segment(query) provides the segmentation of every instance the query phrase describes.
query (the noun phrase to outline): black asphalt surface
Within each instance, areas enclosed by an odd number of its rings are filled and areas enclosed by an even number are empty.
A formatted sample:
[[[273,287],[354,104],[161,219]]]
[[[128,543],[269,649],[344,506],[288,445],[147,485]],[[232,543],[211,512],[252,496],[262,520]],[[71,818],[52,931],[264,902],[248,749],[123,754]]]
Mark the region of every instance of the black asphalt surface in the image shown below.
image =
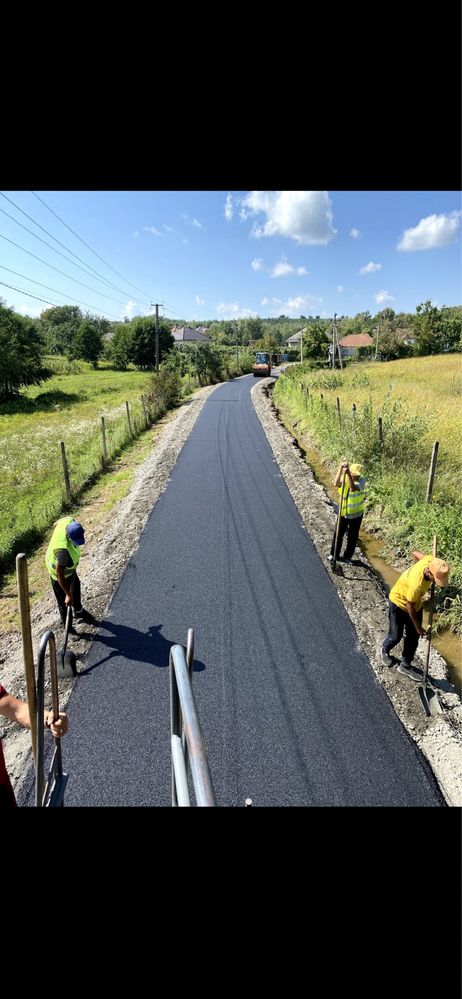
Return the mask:
[[[69,776],[65,805],[170,806],[171,776],[168,656],[171,644],[185,644],[189,626],[195,629],[194,690],[219,806],[242,806],[249,796],[255,806],[437,806],[445,804],[428,765],[403,728],[364,654],[357,649],[357,637],[328,572],[307,534],[252,405],[250,391],[256,381],[250,376],[219,386],[207,400],[180,455],[169,482],[150,515],[137,550],[123,576],[69,701],[70,730],[63,743],[63,762]]]

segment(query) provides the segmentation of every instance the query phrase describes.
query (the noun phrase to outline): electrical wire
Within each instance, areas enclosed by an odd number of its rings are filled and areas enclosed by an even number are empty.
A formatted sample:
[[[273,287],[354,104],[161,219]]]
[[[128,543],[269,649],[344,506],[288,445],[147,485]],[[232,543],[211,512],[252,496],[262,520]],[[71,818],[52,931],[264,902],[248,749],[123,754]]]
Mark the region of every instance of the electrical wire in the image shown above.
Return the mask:
[[[69,253],[86,266],[83,268],[76,264],[66,256],[58,251],[44,240],[41,240],[54,251],[58,253],[74,265],[92,277],[92,272],[104,283],[125,295],[131,294],[113,283],[101,275],[90,265],[76,254],[68,247],[60,241],[51,233],[26,212],[10,198],[0,191],[0,195],[11,204],[34,224],[46,233]],[[5,212],[3,213],[13,220],[16,224],[21,225],[21,223]],[[40,239],[36,234],[26,227],[22,226],[27,231],[31,233],[35,238]],[[85,270],[88,266],[89,270]]]
[[[147,293],[136,286],[109,264],[87,243],[41,198],[39,196],[35,191],[32,191],[35,197],[54,215],[77,238],[109,268],[126,282],[142,294],[146,298],[150,297]]]
[[[26,275],[0,264],[0,268],[12,273],[40,286],[52,291],[54,293],[61,297],[66,298],[70,301],[88,307],[94,314],[94,306],[89,305],[89,304],[71,297],[59,291],[33,279]],[[112,314],[106,312],[106,316],[110,316],[120,321],[122,320]]]

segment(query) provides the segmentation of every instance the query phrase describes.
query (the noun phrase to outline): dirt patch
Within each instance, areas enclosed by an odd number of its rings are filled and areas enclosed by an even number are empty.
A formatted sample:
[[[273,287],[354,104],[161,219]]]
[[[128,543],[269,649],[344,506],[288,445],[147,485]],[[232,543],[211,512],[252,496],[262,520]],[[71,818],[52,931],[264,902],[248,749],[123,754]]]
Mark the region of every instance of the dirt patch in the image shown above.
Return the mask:
[[[368,657],[377,679],[384,688],[399,718],[428,760],[443,794],[450,805],[462,806],[462,705],[456,690],[450,681],[446,663],[433,648],[431,653],[429,675],[433,679],[442,707],[442,715],[426,717],[419,695],[417,683],[398,674],[395,668],[382,667],[380,656],[382,641],[388,630],[388,608],[386,590],[363,553],[356,561],[361,564],[341,565],[340,575],[332,574],[327,562],[335,523],[334,507],[324,487],[317,483],[295,440],[279,420],[271,395],[272,382],[266,379],[251,390],[252,401],[282,474],[313,542],[329,573],[356,631],[359,647]],[[414,664],[423,668],[425,646],[420,643]],[[399,656],[398,647],[392,654]]]
[[[205,401],[217,386],[208,386],[195,392],[180,408],[151,429],[152,453],[136,470],[128,494],[113,506],[110,486],[96,487],[95,498],[76,507],[73,512],[84,524],[86,531],[86,545],[82,552],[79,573],[82,583],[82,603],[97,619],[103,617],[129,559],[137,547],[146,521],[158,498],[165,488],[170,474]],[[1,594],[11,609],[0,633],[0,680],[11,695],[27,700],[26,685],[23,669],[21,636],[18,625],[16,586],[13,579]],[[33,649],[37,651],[41,635],[49,628],[56,634],[58,648],[62,645],[63,632],[44,564],[46,543],[28,563]],[[0,716],[0,732],[4,734],[3,749],[13,788],[18,791],[32,758],[30,735],[28,731]],[[59,687],[61,709],[65,708],[73,688],[74,680],[61,680]],[[88,650],[91,639],[74,639],[71,643],[79,661]],[[123,482],[127,463],[122,455],[113,484],[115,493]],[[51,703],[49,681],[45,685],[45,704]],[[85,624],[85,632],[94,635],[95,630]]]

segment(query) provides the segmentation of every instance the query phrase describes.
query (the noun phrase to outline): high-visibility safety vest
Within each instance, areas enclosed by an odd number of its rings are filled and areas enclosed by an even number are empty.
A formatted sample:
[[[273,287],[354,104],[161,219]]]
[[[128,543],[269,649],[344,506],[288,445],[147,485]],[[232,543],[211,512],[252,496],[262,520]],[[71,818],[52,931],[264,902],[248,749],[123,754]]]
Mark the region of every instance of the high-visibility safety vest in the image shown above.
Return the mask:
[[[341,515],[349,519],[354,519],[363,515],[364,511],[365,497],[365,489],[366,479],[361,477],[359,480],[355,481],[355,485],[359,487],[357,491],[351,491],[348,482],[348,478],[346,478],[345,489],[343,499]],[[339,497],[342,493],[341,485],[338,489]]]
[[[66,549],[71,557],[72,565],[65,567],[64,572],[65,577],[69,577],[76,569],[80,559],[80,547],[73,544],[66,534],[66,527],[76,518],[70,517],[66,517],[58,520],[50,541],[45,557],[46,566],[52,579],[57,580],[56,565],[56,552],[60,549]]]

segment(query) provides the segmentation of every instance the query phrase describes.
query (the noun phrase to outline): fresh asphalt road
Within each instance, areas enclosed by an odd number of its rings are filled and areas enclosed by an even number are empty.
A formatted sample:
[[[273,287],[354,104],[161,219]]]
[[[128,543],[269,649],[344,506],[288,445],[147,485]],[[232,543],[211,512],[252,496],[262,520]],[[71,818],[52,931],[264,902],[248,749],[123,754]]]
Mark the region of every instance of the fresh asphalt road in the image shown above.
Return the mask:
[[[398,720],[365,655],[358,650],[357,637],[327,570],[308,536],[255,413],[249,393],[256,380],[249,376],[221,385],[209,396],[179,457],[166,488],[150,514],[138,548],[127,567],[69,701],[70,731],[63,743],[64,766],[69,775],[65,805],[167,806],[171,804],[171,775],[168,655],[171,644],[185,644],[189,626],[195,628],[194,688],[218,805],[242,807],[249,796],[255,806],[436,806],[444,804],[429,767]]]

